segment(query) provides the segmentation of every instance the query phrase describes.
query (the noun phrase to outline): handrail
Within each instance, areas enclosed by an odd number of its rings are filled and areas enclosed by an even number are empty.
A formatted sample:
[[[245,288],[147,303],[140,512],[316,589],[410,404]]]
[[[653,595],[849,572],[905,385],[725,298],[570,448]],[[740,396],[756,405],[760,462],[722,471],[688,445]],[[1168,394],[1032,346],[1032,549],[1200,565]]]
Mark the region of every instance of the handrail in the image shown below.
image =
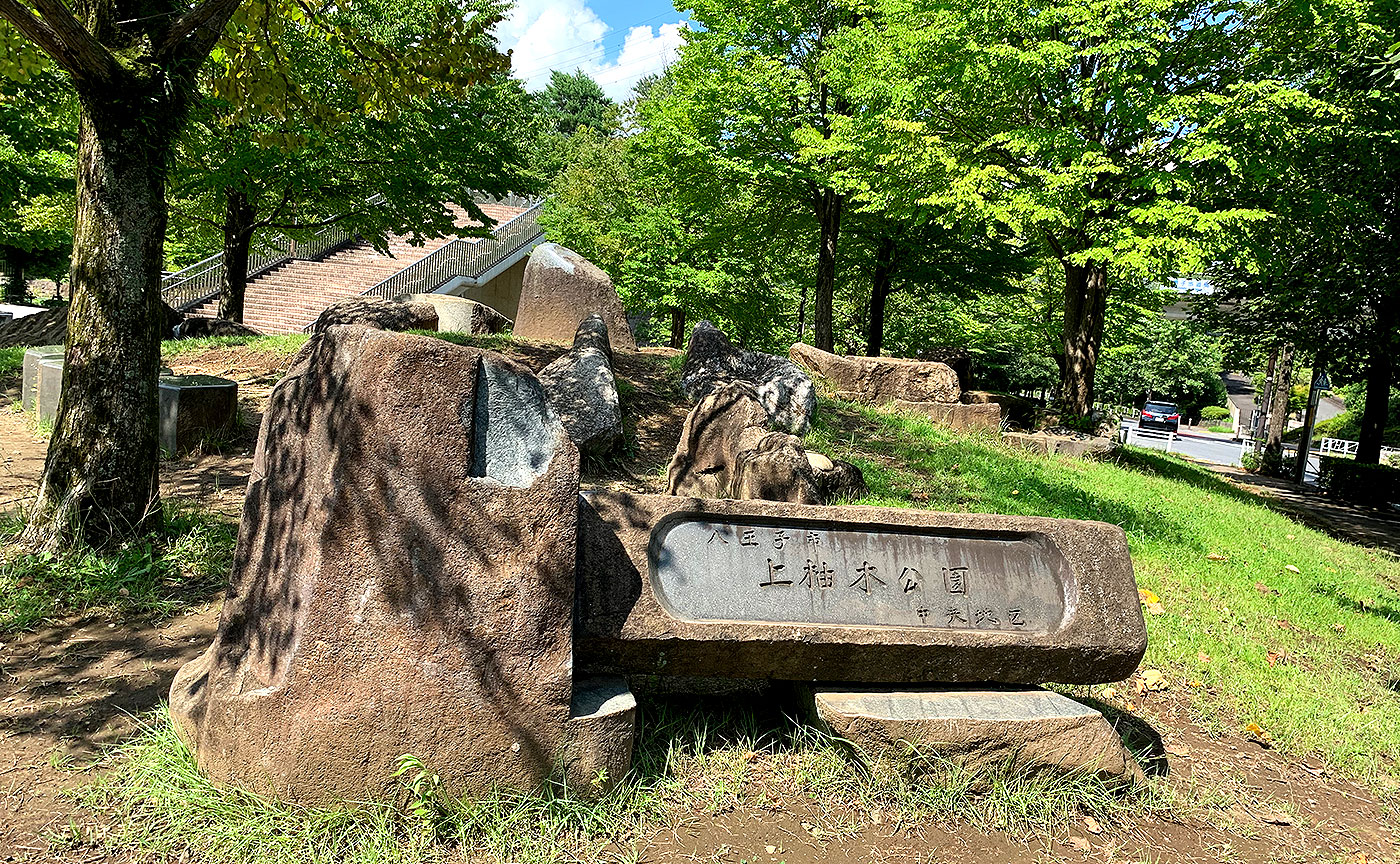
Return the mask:
[[[528,209],[496,227],[488,238],[458,238],[362,292],[360,296],[375,295],[389,299],[405,294],[431,293],[449,280],[459,277],[479,277],[542,234],[537,218],[545,202],[539,201],[530,205]],[[312,323],[303,328],[310,331]]]
[[[282,235],[273,238],[259,249],[250,253],[247,276],[249,280],[291,260],[315,260],[337,251],[355,240],[357,235],[346,231],[334,223],[318,231],[309,242],[301,243]],[[218,295],[225,274],[224,252],[218,252],[200,261],[162,277],[162,299],[178,312],[186,312]],[[380,193],[365,200],[367,205],[376,205],[384,199]]]

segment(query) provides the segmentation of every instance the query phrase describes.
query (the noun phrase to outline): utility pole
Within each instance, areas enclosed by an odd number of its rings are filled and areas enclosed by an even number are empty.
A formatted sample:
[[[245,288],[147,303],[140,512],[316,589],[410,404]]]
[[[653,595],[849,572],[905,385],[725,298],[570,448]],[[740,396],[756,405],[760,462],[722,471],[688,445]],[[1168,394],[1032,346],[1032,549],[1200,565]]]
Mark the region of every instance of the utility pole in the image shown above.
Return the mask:
[[[1298,457],[1294,470],[1294,480],[1300,484],[1304,483],[1311,452],[1311,440],[1315,426],[1318,405],[1322,391],[1330,389],[1330,380],[1320,366],[1320,356],[1315,363],[1310,389],[1309,397],[1298,452]]]

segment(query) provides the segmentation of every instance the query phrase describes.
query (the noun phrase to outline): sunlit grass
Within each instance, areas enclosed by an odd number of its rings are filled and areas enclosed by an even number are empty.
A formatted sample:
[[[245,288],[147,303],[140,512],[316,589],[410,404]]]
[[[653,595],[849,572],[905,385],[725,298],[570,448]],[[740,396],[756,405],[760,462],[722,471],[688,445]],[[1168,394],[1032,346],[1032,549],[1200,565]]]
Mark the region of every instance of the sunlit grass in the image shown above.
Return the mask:
[[[1334,768],[1364,779],[1388,777],[1400,753],[1400,563],[1393,555],[1343,542],[1301,525],[1199,466],[1153,451],[1130,449],[1105,462],[1044,457],[1000,447],[994,438],[954,434],[917,417],[823,401],[811,440],[822,451],[857,463],[864,471],[871,493],[861,503],[955,511],[1017,514],[1106,521],[1125,528],[1139,586],[1161,597],[1161,614],[1148,614],[1149,650],[1144,665],[1166,671],[1169,688],[1184,695],[1206,729],[1241,731],[1255,723],[1276,747],[1301,756],[1320,755]]]

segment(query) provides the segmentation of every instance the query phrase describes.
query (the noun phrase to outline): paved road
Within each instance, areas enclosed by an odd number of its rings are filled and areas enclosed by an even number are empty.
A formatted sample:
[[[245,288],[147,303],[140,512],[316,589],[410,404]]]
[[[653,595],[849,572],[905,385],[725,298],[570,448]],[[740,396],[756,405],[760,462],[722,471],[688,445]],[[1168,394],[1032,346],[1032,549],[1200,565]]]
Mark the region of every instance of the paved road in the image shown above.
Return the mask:
[[[1205,462],[1231,466],[1240,466],[1241,442],[1218,436],[1188,432],[1179,433],[1171,445],[1171,452]],[[1136,433],[1136,424],[1123,424],[1132,434],[1128,440],[1132,445],[1152,449],[1167,450],[1167,441],[1162,438],[1139,437]],[[1305,482],[1314,484],[1318,467],[1318,457],[1314,454],[1311,458]]]

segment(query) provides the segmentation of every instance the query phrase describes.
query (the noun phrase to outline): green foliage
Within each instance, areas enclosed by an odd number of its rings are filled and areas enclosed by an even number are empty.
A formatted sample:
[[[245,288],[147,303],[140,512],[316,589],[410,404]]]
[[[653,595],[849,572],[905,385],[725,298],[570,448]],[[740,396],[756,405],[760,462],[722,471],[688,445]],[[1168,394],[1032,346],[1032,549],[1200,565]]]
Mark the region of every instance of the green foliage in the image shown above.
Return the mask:
[[[1231,413],[1229,408],[1217,405],[1210,405],[1203,407],[1200,411],[1200,419],[1206,422],[1224,420],[1230,417]]]
[[[1383,464],[1361,463],[1349,458],[1323,456],[1320,460],[1318,485],[1331,496],[1362,506],[1388,509],[1392,503],[1400,503],[1400,469]]]
[[[38,278],[62,279],[67,270],[71,248],[75,202],[75,163],[77,104],[75,94],[60,72],[51,68],[35,68],[20,81],[0,79],[0,269],[19,279]]]
[[[24,352],[28,349],[24,346],[15,346],[11,347],[0,348],[0,384],[4,384],[13,379],[17,379],[21,375]]]
[[[604,92],[594,79],[580,69],[571,74],[553,70],[549,84],[535,98],[538,110],[548,129],[561,136],[571,136],[583,129],[605,136],[617,130],[618,122],[618,107]]]
[[[167,617],[193,604],[208,601],[223,587],[231,566],[236,525],[228,518],[207,513],[169,508],[161,531],[105,549],[76,548],[63,552],[30,553],[6,544],[15,539],[24,525],[17,516],[0,516],[0,633],[26,630],[55,617],[100,608],[122,615]]]
[[[1181,699],[1212,728],[1223,732],[1257,722],[1279,751],[1300,756],[1318,754],[1337,769],[1361,778],[1384,779],[1393,769],[1379,754],[1400,754],[1400,701],[1393,698],[1388,666],[1374,667],[1365,657],[1400,658],[1400,562],[1384,553],[1333,539],[1270,509],[1267,500],[1247,493],[1198,466],[1155,451],[1128,449],[1101,463],[1037,456],[935,427],[924,418],[822,400],[809,439],[812,449],[859,465],[871,490],[864,503],[957,512],[999,513],[1107,521],[1125,528],[1138,584],[1161,597],[1165,614],[1148,616],[1148,666],[1165,672],[1174,700]],[[1307,658],[1307,662],[1268,665],[1266,649]]]
[[[1099,391],[1104,399],[1129,406],[1149,398],[1173,402],[1187,415],[1192,415],[1203,406],[1213,406],[1225,398],[1224,386],[1219,377],[1223,364],[1223,351],[1218,338],[1192,322],[1167,320],[1152,310],[1142,310],[1129,307],[1126,312],[1129,317],[1125,324],[1108,332],[1113,342],[1103,347],[1098,376]]]

